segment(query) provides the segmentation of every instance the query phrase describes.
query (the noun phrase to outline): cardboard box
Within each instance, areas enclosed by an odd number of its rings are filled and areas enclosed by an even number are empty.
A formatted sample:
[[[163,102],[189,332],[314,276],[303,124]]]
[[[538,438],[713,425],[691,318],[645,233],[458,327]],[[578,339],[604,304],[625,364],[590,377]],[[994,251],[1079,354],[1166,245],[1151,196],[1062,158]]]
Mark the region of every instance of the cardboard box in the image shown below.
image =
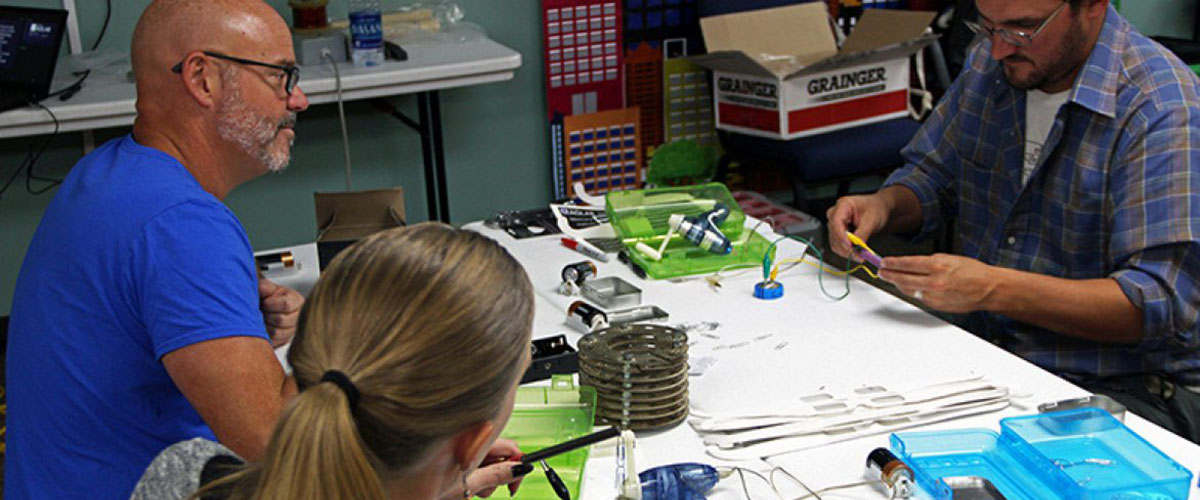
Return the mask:
[[[320,268],[324,270],[335,255],[361,238],[382,230],[406,225],[403,194],[402,187],[351,192],[314,193],[316,220],[318,230],[317,243]]]
[[[717,128],[750,135],[782,139],[791,139],[906,116],[909,102],[909,57],[936,39],[936,35],[925,33],[935,13],[868,8],[841,49],[837,47],[824,1],[702,18],[701,27],[710,53],[689,58],[697,64],[712,70]]]

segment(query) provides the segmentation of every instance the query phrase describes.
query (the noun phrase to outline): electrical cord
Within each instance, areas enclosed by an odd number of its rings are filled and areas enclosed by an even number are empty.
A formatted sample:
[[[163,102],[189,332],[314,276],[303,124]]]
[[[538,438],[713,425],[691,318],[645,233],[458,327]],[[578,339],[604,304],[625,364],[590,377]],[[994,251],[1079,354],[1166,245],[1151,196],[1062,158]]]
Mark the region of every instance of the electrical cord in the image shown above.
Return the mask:
[[[854,267],[844,270],[834,269],[826,265],[821,250],[804,237],[784,235],[774,240],[763,255],[762,264],[733,264],[725,266],[704,278],[712,291],[718,291],[724,278],[741,275],[752,268],[761,268],[764,282],[775,280],[781,272],[785,272],[801,262],[818,268],[818,284],[823,294],[837,302],[849,296],[849,276],[860,270],[875,279],[879,278],[869,267],[861,263]],[[798,258],[774,260],[772,253],[777,247],[778,242],[789,238],[806,244],[805,254]],[[841,295],[830,294],[823,281],[823,277],[825,273],[845,278],[844,291]],[[762,219],[746,233],[735,246],[742,247],[752,234],[756,232],[761,225],[769,220],[770,215]],[[807,259],[809,250],[818,258],[817,264]],[[732,274],[723,274],[729,269],[740,269],[740,271]]]
[[[60,123],[52,111],[40,103],[32,103],[48,112],[54,124],[54,130],[41,144],[35,151],[31,150],[0,188],[0,199],[24,170],[26,174],[26,190],[31,194],[41,194],[62,183],[60,179],[45,178],[33,174],[33,167],[40,158],[50,142],[58,135],[60,128]],[[51,183],[36,190],[32,188],[32,179]]]
[[[60,101],[64,101],[69,99],[81,90],[84,82],[90,75],[91,69],[80,71],[72,74],[76,76],[80,76],[78,80],[64,88],[47,94],[45,98],[48,98],[58,96]]]
[[[112,7],[111,0],[106,0],[106,12],[102,27],[98,36],[91,47],[91,51],[96,51],[108,28],[110,22],[112,11]]]
[[[346,187],[347,191],[352,190],[352,176],[351,157],[349,145],[347,126],[344,110],[344,102],[339,68],[333,58],[331,52],[327,49],[322,49],[321,53],[321,57],[329,62],[335,74],[335,81],[337,97],[337,106],[342,135],[344,150],[345,173]]]
[[[815,490],[811,488],[797,477],[781,467],[775,467],[769,472],[771,486],[777,493],[779,491],[774,479],[775,472],[779,472],[803,488],[808,493],[792,500],[803,500],[809,498],[815,498],[818,500],[822,500],[820,494],[833,491],[869,485],[874,483],[874,481],[860,481],[831,486]]]
[[[717,292],[721,286],[721,280],[727,277],[736,276],[743,274],[750,269],[758,267],[758,264],[750,264],[738,263],[724,266],[712,274],[705,276],[705,280],[713,291]],[[745,248],[745,244],[757,231],[764,223],[774,219],[769,215],[761,219],[748,231],[743,233],[743,235],[734,246],[740,248]],[[724,272],[731,269],[741,269],[741,271],[730,275],[723,275]]]
[[[74,72],[73,75],[79,77],[75,82],[62,89],[47,94],[44,98],[58,97],[60,101],[65,101],[71,98],[81,90],[84,83],[90,75],[92,69],[84,69],[86,70]],[[99,34],[91,47],[91,51],[96,51],[104,37],[109,26],[112,12],[111,0],[106,0],[106,14]]]
[[[831,486],[815,490],[785,469],[777,466],[772,468],[766,476],[759,472],[744,467],[729,467],[732,471],[738,474],[743,492],[747,500],[752,500],[745,475],[747,473],[759,478],[769,485],[777,499],[781,500],[785,499],[776,481],[776,473],[780,473],[799,486],[807,493],[791,500],[805,500],[811,498],[822,500],[821,494],[834,491],[870,485],[876,481],[860,481]]]
[[[799,236],[785,235],[774,240],[764,255],[762,267],[763,281],[774,281],[780,271],[780,266],[784,264],[798,264],[802,262],[817,267],[818,284],[823,294],[833,300],[838,301],[845,299],[850,293],[849,281],[850,275],[859,270],[863,270],[874,279],[878,277],[864,264],[859,264],[855,267],[844,270],[833,270],[826,266],[821,250],[814,245],[810,240]],[[799,258],[793,259],[782,259],[772,265],[771,253],[780,241],[785,239],[793,239],[806,245],[805,253]],[[839,295],[835,295],[829,292],[824,283],[823,276],[827,273],[837,276],[844,277],[844,291]],[[819,264],[805,260],[810,251],[817,257]]]
[[[41,108],[49,114],[54,124],[54,130],[49,138],[43,142],[36,155],[34,155],[26,165],[26,179],[25,183],[27,192],[34,195],[40,195],[61,184],[63,180],[38,176],[33,173],[33,168],[40,157],[51,140],[58,135],[60,128],[60,124],[55,114],[48,108],[40,103],[35,103],[35,105]],[[32,180],[36,180],[49,183],[48,185],[36,190],[32,188]]]

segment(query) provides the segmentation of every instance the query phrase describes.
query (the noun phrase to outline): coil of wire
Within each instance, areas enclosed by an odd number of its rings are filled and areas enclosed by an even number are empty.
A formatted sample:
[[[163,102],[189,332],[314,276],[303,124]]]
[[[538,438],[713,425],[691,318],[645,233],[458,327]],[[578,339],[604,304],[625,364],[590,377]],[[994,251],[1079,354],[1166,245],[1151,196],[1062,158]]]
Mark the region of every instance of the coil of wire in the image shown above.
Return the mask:
[[[653,324],[629,324],[602,329],[584,336],[579,343],[580,384],[595,387],[598,398],[596,423],[616,426],[624,429],[641,430],[671,427],[683,421],[688,414],[688,397],[687,334],[677,329]]]

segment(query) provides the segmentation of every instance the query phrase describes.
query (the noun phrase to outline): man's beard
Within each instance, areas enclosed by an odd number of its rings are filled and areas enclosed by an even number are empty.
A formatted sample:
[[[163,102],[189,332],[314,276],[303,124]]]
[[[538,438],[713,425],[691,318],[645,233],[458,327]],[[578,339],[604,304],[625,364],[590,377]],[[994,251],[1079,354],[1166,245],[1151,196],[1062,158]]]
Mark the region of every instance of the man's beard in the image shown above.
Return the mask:
[[[1043,65],[1037,66],[1023,79],[1015,80],[1006,67],[1004,73],[1006,79],[1010,85],[1020,90],[1041,89],[1071,75],[1082,61],[1086,61],[1086,54],[1078,61],[1074,60],[1083,49],[1086,36],[1081,26],[1072,25],[1057,53]],[[1032,61],[1026,57],[1015,54],[1005,59],[1004,62],[1022,62],[1032,65]]]
[[[296,113],[290,111],[282,120],[274,121],[264,116],[256,115],[241,98],[240,86],[236,78],[225,78],[224,86],[228,91],[218,104],[218,133],[222,139],[235,143],[241,151],[255,158],[270,172],[281,172],[286,168],[290,160],[290,148],[294,138],[290,139],[287,148],[273,152],[272,148],[280,131],[284,128],[294,126],[296,119]]]

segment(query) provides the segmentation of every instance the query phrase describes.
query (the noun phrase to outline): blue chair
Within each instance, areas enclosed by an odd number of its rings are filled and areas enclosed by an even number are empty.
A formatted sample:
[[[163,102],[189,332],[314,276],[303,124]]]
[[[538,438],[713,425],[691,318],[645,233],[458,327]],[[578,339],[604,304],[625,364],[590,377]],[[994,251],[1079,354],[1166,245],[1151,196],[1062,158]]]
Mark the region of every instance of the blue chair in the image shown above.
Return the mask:
[[[904,164],[899,152],[914,136],[920,124],[910,118],[901,118],[788,141],[769,139],[722,131],[719,135],[726,153],[719,163],[718,176],[727,171],[730,163],[755,166],[761,165],[778,166],[791,177],[795,208],[812,213],[804,191],[808,185],[838,183],[838,197],[848,194],[851,182],[857,178],[870,174],[885,174]],[[804,3],[816,0],[701,0],[697,7],[700,17]],[[823,219],[823,213],[813,214]]]

